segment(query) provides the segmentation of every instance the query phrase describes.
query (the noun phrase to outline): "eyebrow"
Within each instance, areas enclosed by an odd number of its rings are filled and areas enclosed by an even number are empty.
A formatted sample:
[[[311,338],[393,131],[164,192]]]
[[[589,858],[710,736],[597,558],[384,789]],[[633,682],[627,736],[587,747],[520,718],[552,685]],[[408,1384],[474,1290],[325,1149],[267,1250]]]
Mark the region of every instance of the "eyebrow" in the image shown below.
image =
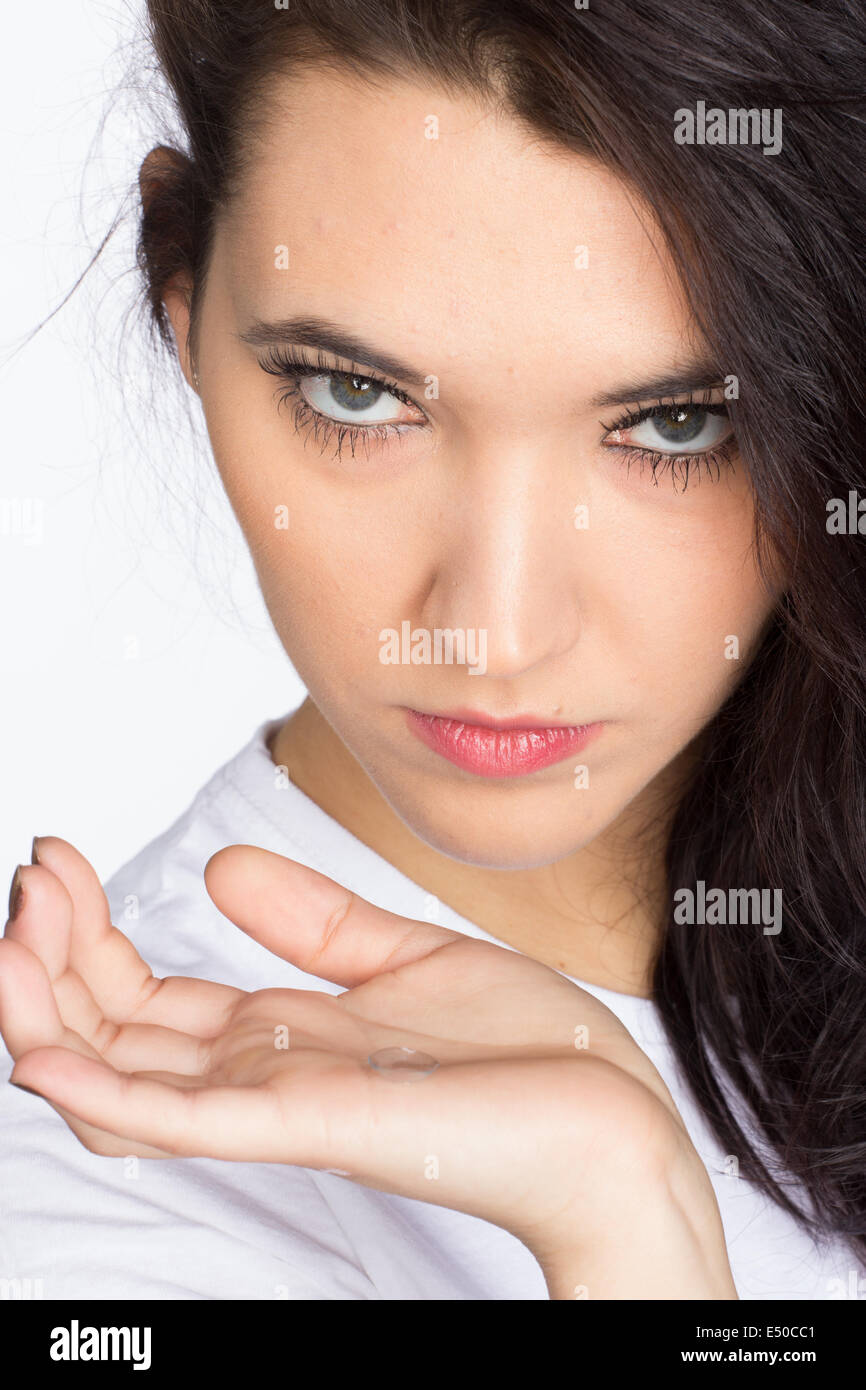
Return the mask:
[[[426,386],[429,375],[421,372],[394,356],[378,348],[336,323],[327,319],[301,316],[272,322],[256,320],[250,328],[238,335],[242,340],[254,346],[266,346],[277,344],[304,346],[323,349],[351,361],[369,366],[391,377],[418,387]]]
[[[592,409],[651,399],[661,399],[718,387],[725,384],[724,377],[720,374],[717,363],[709,358],[696,360],[655,377],[623,383],[610,390],[596,395],[589,403]]]
[[[429,375],[370,343],[346,328],[326,318],[300,316],[274,321],[255,320],[250,327],[237,336],[251,346],[292,345],[321,349],[358,364],[363,364],[405,383],[418,387],[426,386]],[[589,404],[591,409],[685,394],[722,385],[717,365],[710,359],[699,359],[659,376],[622,383],[593,397]]]

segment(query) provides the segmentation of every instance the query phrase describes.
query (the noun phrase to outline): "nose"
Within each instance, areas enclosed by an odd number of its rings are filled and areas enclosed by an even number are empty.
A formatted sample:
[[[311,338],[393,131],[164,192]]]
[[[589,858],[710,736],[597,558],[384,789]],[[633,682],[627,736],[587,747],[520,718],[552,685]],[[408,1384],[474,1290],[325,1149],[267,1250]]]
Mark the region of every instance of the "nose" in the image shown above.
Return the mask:
[[[425,627],[486,631],[486,674],[492,678],[515,679],[572,651],[581,636],[579,583],[581,531],[575,529],[575,508],[579,486],[577,473],[553,466],[537,445],[524,441],[474,450],[465,467],[451,475],[452,490],[443,511],[434,580],[427,594],[421,621]]]

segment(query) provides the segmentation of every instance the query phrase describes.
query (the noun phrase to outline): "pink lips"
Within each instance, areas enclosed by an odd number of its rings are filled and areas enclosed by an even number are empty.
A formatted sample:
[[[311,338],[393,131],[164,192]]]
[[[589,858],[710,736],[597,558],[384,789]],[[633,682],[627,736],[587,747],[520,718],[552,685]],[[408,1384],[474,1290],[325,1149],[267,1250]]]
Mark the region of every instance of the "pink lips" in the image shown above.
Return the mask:
[[[510,777],[529,773],[550,765],[578,752],[603,727],[601,723],[576,726],[543,726],[528,717],[488,724],[474,723],[465,718],[436,716],[407,709],[407,723],[412,732],[429,747],[465,770],[485,777]]]

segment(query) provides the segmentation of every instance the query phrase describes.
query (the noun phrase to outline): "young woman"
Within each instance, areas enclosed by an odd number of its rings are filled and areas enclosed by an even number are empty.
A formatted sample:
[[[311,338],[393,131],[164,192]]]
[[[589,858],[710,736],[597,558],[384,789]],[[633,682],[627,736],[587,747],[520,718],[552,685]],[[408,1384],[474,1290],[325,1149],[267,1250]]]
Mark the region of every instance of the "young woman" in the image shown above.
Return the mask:
[[[186,149],[153,148],[141,168],[140,260],[154,322],[200,398],[220,475],[249,546],[273,624],[309,695],[296,711],[265,720],[173,825],[104,885],[72,844],[44,835],[14,879],[0,961],[0,1022],[14,1085],[2,1091],[3,1242],[11,1273],[43,1279],[44,1297],[384,1299],[740,1299],[857,1297],[866,1247],[866,714],[863,244],[864,11],[839,0],[714,1],[414,0],[163,0],[148,7],[155,52],[184,126]]]

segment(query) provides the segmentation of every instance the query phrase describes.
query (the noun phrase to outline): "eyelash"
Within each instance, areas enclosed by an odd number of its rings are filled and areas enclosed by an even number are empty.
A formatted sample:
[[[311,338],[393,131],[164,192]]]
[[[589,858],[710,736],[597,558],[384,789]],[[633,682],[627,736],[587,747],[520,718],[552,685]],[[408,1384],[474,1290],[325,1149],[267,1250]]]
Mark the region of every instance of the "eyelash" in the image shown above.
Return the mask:
[[[322,453],[336,439],[335,459],[341,459],[343,445],[348,442],[354,460],[356,444],[362,439],[367,448],[370,438],[383,440],[415,426],[383,423],[357,426],[330,420],[314,409],[300,392],[300,380],[316,374],[358,379],[372,384],[415,409],[421,409],[395,382],[355,370],[337,370],[329,366],[320,352],[312,361],[302,354],[288,355],[272,347],[260,365],[265,372],[278,378],[283,384],[276,394],[278,409],[292,401],[294,430],[320,441]],[[634,462],[651,466],[654,484],[670,468],[675,491],[678,475],[686,488],[690,475],[704,471],[718,479],[723,465],[730,466],[736,447],[736,438],[732,435],[712,449],[696,454],[672,454],[633,445],[605,445],[627,456],[629,470]],[[599,423],[606,432],[625,431],[675,406],[699,406],[711,414],[728,414],[726,406],[710,400],[707,392],[699,396],[689,393],[686,400],[661,400],[648,407],[635,406],[612,424]]]
[[[627,471],[635,461],[651,467],[654,484],[658,487],[658,477],[670,469],[675,491],[678,474],[682,481],[684,491],[693,472],[699,476],[703,471],[715,481],[719,479],[723,466],[731,467],[738,447],[734,433],[710,449],[696,454],[677,454],[650,450],[644,446],[611,444],[603,446],[627,455]],[[711,391],[696,394],[690,391],[684,400],[660,400],[647,407],[636,406],[612,424],[599,423],[607,433],[632,429],[647,419],[663,414],[671,408],[697,406],[711,415],[728,415],[727,405],[711,401]]]
[[[278,409],[288,402],[293,402],[293,422],[296,432],[322,440],[322,453],[336,438],[337,444],[333,457],[341,460],[343,444],[348,442],[354,459],[356,443],[363,439],[366,448],[371,437],[384,440],[394,434],[400,434],[413,426],[382,423],[357,426],[329,420],[313,408],[300,392],[299,382],[307,376],[320,374],[346,378],[357,377],[360,381],[370,382],[410,406],[419,409],[407,394],[394,382],[355,370],[335,370],[324,361],[321,353],[317,353],[315,361],[309,360],[301,354],[290,356],[272,347],[260,365],[266,373],[276,376],[283,382],[283,387],[276,392]]]

